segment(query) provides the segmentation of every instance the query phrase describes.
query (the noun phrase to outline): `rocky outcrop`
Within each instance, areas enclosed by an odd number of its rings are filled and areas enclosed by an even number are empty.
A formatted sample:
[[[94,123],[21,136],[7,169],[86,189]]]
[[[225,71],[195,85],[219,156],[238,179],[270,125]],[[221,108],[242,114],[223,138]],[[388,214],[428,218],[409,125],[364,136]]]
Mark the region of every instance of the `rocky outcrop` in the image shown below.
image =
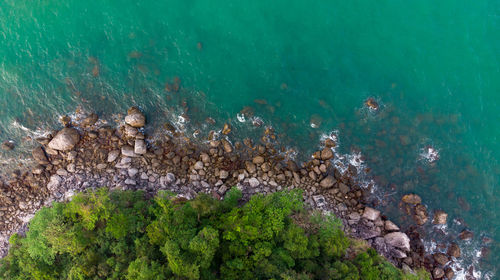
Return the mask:
[[[53,139],[48,143],[48,147],[51,149],[59,151],[68,151],[74,148],[76,144],[78,144],[80,137],[79,132],[74,128],[63,128],[63,129],[59,131]]]
[[[384,236],[384,240],[386,244],[394,247],[402,249],[406,251],[410,251],[410,240],[408,236],[404,233],[400,232],[392,232],[390,233],[389,233]]]

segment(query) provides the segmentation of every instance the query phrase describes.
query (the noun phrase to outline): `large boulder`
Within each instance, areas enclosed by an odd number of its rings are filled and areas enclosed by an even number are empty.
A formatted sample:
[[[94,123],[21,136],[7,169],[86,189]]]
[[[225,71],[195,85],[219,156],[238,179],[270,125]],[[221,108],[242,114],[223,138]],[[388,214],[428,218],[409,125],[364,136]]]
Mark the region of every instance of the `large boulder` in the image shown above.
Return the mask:
[[[448,214],[441,210],[436,210],[434,213],[433,225],[434,224],[446,224],[447,220],[447,218]]]
[[[410,251],[410,240],[408,236],[404,233],[400,232],[393,232],[386,234],[384,237],[385,242],[389,245],[398,248],[402,249],[406,251]]]
[[[80,138],[79,132],[76,129],[72,128],[63,128],[63,129],[59,131],[53,139],[48,143],[48,147],[54,150],[63,151],[68,151],[74,148],[77,143],[79,142]]]
[[[140,109],[136,107],[132,107],[128,110],[127,114],[128,113],[126,117],[125,118],[125,123],[133,127],[139,128],[144,126],[146,122],[146,119],[144,115],[140,110]]]
[[[405,203],[412,204],[420,204],[422,201],[420,197],[418,195],[414,194],[407,194],[402,197],[402,201]]]

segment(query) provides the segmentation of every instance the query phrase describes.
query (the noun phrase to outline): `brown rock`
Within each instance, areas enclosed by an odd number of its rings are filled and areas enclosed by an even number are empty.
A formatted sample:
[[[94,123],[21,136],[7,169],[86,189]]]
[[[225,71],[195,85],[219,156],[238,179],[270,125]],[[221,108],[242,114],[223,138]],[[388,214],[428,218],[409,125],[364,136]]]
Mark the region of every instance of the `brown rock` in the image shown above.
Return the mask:
[[[42,147],[38,147],[32,150],[32,155],[34,159],[37,163],[41,165],[45,165],[49,163],[49,162]]]
[[[384,226],[386,231],[399,231],[399,227],[391,221],[390,220],[386,220]]]
[[[144,126],[146,122],[146,119],[144,115],[140,110],[138,107],[132,107],[127,111],[128,115],[125,118],[125,123],[133,127],[139,128]]]
[[[81,121],[81,126],[85,127],[87,126],[91,126],[95,124],[97,122],[98,118],[97,114],[93,113],[90,114],[90,115],[85,118]]]
[[[231,132],[231,128],[230,124],[226,123],[225,122],[222,132],[222,134],[226,135],[230,133]]]
[[[445,274],[446,278],[451,280],[451,278],[452,280],[454,276],[454,272],[452,268],[451,267],[447,267],[445,270]]]
[[[333,187],[336,181],[334,177],[330,175],[320,181],[320,186],[324,188],[329,188]]]
[[[259,165],[263,163],[264,163],[264,158],[261,156],[257,156],[253,158],[252,162],[255,164]]]
[[[251,174],[255,173],[256,172],[256,168],[255,164],[249,161],[246,161],[245,164],[246,170]]]
[[[1,145],[1,148],[4,150],[13,150],[15,147],[15,145],[13,141],[8,140],[4,141]]]
[[[407,194],[402,197],[402,201],[405,203],[412,204],[420,204],[422,201],[420,197],[418,195],[414,194]]]
[[[448,258],[445,254],[441,253],[436,253],[432,255],[434,256],[433,257],[435,261],[441,265],[443,265],[444,266],[447,262],[448,264],[449,259]]]
[[[427,210],[425,206],[421,204],[418,204],[415,208],[415,213],[414,218],[415,220],[418,225],[422,225],[426,223],[428,220],[428,215]]]
[[[463,240],[468,240],[472,239],[474,234],[473,233],[473,232],[467,230],[463,230],[459,235],[459,238]]]
[[[442,278],[445,274],[442,268],[441,268],[438,267],[433,270],[433,276],[435,279],[439,279]]]
[[[438,210],[434,212],[433,224],[446,224],[448,214],[443,211],[439,210]]]
[[[455,243],[451,243],[447,251],[447,254],[451,257],[460,258],[461,254],[461,251],[459,245]]]
[[[221,142],[223,146],[224,151],[227,153],[231,153],[233,150],[233,148],[229,141],[228,141],[224,139],[222,139]]]
[[[333,158],[334,156],[333,151],[329,148],[324,148],[321,152],[321,160],[329,160]]]

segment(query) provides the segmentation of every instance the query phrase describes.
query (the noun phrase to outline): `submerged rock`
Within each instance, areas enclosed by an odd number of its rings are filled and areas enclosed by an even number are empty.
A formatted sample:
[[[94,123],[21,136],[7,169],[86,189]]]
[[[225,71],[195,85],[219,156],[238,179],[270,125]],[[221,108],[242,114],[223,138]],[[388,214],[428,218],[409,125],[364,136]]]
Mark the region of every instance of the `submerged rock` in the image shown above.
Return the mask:
[[[14,142],[10,140],[8,140],[4,141],[1,145],[1,148],[4,150],[13,150],[15,148],[15,144]]]
[[[402,201],[405,203],[412,204],[420,204],[422,202],[421,197],[415,194],[407,194],[402,197]]]
[[[460,258],[461,254],[461,251],[459,246],[455,243],[451,243],[447,251],[447,254],[451,257]]]
[[[48,147],[55,150],[62,151],[67,151],[73,149],[78,142],[79,142],[80,138],[79,132],[76,129],[72,128],[63,128],[62,130],[58,132],[54,138],[48,143]]]
[[[418,225],[422,225],[426,223],[428,220],[428,215],[427,210],[425,206],[421,204],[418,204],[415,208],[415,212],[414,219]]]
[[[467,230],[463,230],[459,235],[459,238],[463,240],[468,240],[472,239],[474,234],[473,233],[473,232]]]

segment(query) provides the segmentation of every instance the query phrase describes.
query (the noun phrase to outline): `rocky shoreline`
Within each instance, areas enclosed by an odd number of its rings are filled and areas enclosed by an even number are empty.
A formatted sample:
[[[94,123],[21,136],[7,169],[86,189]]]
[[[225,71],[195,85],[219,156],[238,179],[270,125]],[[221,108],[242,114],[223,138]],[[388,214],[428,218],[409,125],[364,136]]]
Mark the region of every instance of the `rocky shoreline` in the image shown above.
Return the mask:
[[[281,154],[272,129],[267,129],[260,142],[255,144],[249,139],[234,144],[230,142],[231,126],[225,125],[219,136],[211,132],[205,144],[195,144],[176,130],[173,126],[166,126],[169,131],[162,139],[149,140],[143,131],[147,120],[138,108],[133,107],[128,110],[124,125],[117,128],[96,125],[99,116],[91,114],[72,124],[69,118],[62,118],[65,128],[46,138],[36,139],[40,145],[31,152],[36,163],[32,170],[23,172],[17,171],[12,174],[12,179],[0,185],[0,255],[4,256],[8,249],[8,239],[11,234],[24,231],[29,220],[37,210],[52,203],[69,199],[76,192],[91,188],[107,186],[111,189],[130,190],[144,190],[151,194],[161,190],[169,190],[190,199],[200,192],[208,193],[220,200],[231,186],[240,187],[246,199],[256,193],[266,194],[288,188],[299,188],[304,190],[304,199],[310,207],[334,213],[342,220],[345,232],[355,238],[362,239],[397,266],[408,271],[423,267],[431,273],[434,279],[453,278],[453,271],[449,264],[454,258],[460,258],[460,248],[455,244],[451,244],[447,254],[438,253],[431,256],[427,254],[417,231],[402,232],[399,227],[378,211],[366,205],[367,190],[360,187],[356,182],[357,168],[351,165],[343,173],[331,163],[335,156],[333,149],[337,143],[328,138],[322,144],[324,148],[314,153],[311,160],[300,164],[286,158]],[[418,218],[427,219],[427,214],[416,197],[408,196],[402,200],[408,205],[408,211],[415,211]],[[447,221],[444,212],[434,217],[437,222]]]

